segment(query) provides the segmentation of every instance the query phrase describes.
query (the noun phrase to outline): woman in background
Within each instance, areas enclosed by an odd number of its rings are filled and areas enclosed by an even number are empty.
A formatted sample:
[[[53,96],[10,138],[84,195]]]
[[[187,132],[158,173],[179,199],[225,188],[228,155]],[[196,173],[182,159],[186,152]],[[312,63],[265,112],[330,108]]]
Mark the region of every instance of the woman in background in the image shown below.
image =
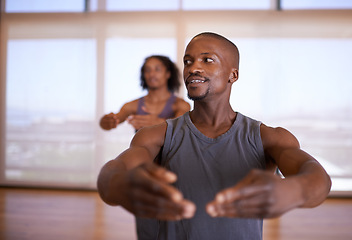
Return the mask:
[[[179,72],[177,67],[168,57],[159,55],[153,55],[146,58],[141,69],[141,87],[148,90],[148,95],[124,104],[118,113],[110,113],[103,116],[100,121],[101,128],[108,130],[118,127],[116,126],[126,120],[138,131],[142,127],[154,125],[161,123],[170,118],[174,118],[182,115],[190,110],[190,104],[173,94],[180,88],[179,76]]]

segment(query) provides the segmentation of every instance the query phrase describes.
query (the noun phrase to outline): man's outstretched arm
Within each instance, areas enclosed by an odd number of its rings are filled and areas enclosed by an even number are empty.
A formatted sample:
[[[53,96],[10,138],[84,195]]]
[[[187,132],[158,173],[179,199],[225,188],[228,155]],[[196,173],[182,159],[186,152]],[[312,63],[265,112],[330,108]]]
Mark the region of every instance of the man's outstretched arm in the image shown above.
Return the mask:
[[[261,129],[261,133],[264,149],[268,159],[273,160],[285,177],[284,179],[272,173],[273,171],[253,170],[241,181],[236,185],[218,193],[213,201],[207,205],[207,212],[212,216],[263,218],[277,217],[294,208],[299,207],[315,207],[324,201],[330,191],[331,183],[330,178],[323,168],[313,157],[301,150],[297,139],[290,133],[286,130],[281,128],[272,128],[262,125]]]
[[[119,205],[139,217],[155,218],[166,220],[175,220],[192,217],[195,211],[195,205],[187,200],[185,200],[180,192],[170,184],[177,180],[176,175],[153,163],[153,161],[159,153],[163,145],[166,128],[166,123],[158,125],[144,128],[137,132],[131,143],[130,147],[115,159],[110,161],[104,165],[98,177],[98,190],[101,197],[107,204],[114,205]]]

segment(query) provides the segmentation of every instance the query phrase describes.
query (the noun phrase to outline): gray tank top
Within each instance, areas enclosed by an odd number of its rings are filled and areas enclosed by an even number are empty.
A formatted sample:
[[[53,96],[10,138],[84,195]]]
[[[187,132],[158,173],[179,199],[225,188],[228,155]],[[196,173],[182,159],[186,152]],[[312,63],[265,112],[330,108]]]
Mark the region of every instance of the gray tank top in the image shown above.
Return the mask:
[[[158,226],[149,228],[158,230],[152,239],[168,239],[172,240],[189,239],[197,239],[202,240],[211,239],[222,239],[226,240],[233,239],[253,240],[262,239],[262,219],[218,218],[212,218],[205,211],[206,204],[214,199],[215,195],[221,190],[233,186],[244,177],[252,168],[265,169],[265,158],[260,133],[260,122],[256,121],[238,113],[235,122],[227,132],[214,139],[203,135],[192,123],[188,112],[179,118],[167,120],[167,130],[160,165],[175,173],[179,177],[174,186],[181,191],[186,199],[193,201],[197,207],[195,215],[192,219],[187,219],[179,221],[155,221]]]

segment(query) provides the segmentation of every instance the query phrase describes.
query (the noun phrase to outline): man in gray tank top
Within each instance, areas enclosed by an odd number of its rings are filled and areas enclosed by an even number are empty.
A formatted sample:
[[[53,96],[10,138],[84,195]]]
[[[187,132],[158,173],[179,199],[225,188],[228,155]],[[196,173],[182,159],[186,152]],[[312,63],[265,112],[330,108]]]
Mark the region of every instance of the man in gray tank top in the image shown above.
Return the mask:
[[[282,128],[271,128],[232,109],[229,102],[232,84],[238,79],[239,53],[237,48],[231,41],[215,33],[201,33],[193,38],[187,46],[184,57],[184,79],[189,98],[194,100],[194,109],[180,117],[155,126],[143,128],[134,137],[129,148],[115,159],[104,165],[98,177],[98,189],[101,197],[108,204],[122,206],[137,217],[137,232],[139,240],[154,239],[262,239],[262,219],[276,217],[294,208],[301,207],[314,207],[323,202],[330,190],[331,180],[323,168],[312,156],[301,150],[297,139],[289,132]],[[284,179],[274,173],[277,167],[283,173]]]

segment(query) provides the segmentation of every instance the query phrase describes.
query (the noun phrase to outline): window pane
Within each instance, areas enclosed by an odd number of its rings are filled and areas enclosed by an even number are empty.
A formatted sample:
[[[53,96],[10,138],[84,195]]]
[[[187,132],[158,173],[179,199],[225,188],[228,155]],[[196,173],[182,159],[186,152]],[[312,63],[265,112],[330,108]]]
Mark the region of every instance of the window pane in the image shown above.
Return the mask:
[[[352,7],[352,1],[350,0],[281,0],[281,5],[282,9],[351,9]]]
[[[269,125],[285,127],[295,134],[300,141],[302,148],[318,159],[326,169],[333,179],[332,191],[341,190],[352,190],[352,163],[350,159],[352,152],[352,83],[350,73],[350,57],[352,53],[352,39],[232,39],[238,46],[241,54],[240,73],[240,79],[234,84],[231,101],[234,108],[250,116],[262,120]]]
[[[250,10],[263,9],[269,9],[270,7],[270,0],[250,0],[252,1],[244,0],[216,0],[218,1],[210,0],[183,0],[182,3],[183,4],[182,9],[187,10],[247,10],[252,9]]]
[[[44,40],[36,39],[24,40],[9,40],[8,45],[7,74],[6,139],[6,180],[11,181],[53,183],[67,184],[71,183],[82,184],[90,184],[94,178],[92,167],[94,160],[94,135],[95,105],[96,101],[95,92],[96,83],[95,78],[96,73],[95,66],[95,39],[48,39]]]
[[[92,12],[99,10],[98,9],[98,1],[100,0],[90,0],[89,10]]]
[[[178,10],[179,8],[179,0],[166,0],[168,1],[162,0],[127,0],[129,1],[123,0],[106,0],[107,11],[152,11],[173,10]]]
[[[119,110],[125,102],[130,101],[139,97],[146,93],[140,86],[140,69],[146,57],[152,55],[159,54],[168,56],[172,61],[176,62],[176,40],[171,38],[157,39],[131,38],[109,38],[106,43],[106,74],[105,97],[105,110],[106,112]]]
[[[6,0],[6,4],[5,9],[6,12],[84,12],[84,0],[59,0],[61,1],[53,0]]]
[[[145,58],[155,54],[168,56],[174,62],[176,62],[177,46],[176,39],[172,38],[111,38],[106,41],[106,78],[104,99],[105,105],[105,113],[114,112],[118,112],[124,103],[142,97],[148,93],[142,90],[140,83],[140,70]],[[109,160],[116,157],[117,155],[128,147],[131,139],[135,133],[133,127],[125,122],[115,129],[108,131],[101,131],[106,141],[103,159]]]

